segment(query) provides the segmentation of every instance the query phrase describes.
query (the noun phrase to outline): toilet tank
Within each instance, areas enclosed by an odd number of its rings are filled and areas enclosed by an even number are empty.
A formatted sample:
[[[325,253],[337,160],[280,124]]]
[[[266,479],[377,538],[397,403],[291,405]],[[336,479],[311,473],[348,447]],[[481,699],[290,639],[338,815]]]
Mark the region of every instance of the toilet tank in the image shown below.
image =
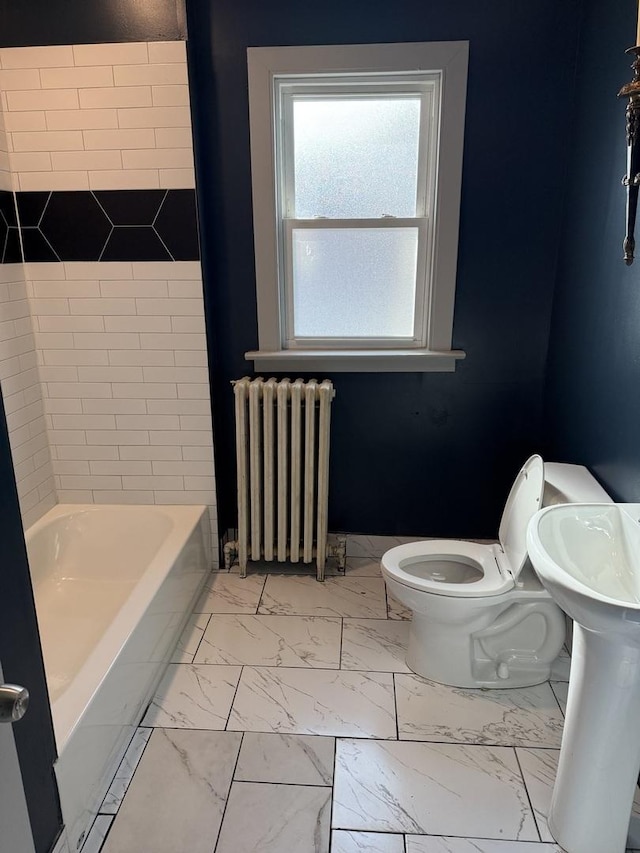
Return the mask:
[[[600,485],[586,467],[579,465],[564,463],[545,462],[544,466],[545,476],[545,482],[542,505],[547,506],[566,503],[588,502],[613,503],[612,499]]]

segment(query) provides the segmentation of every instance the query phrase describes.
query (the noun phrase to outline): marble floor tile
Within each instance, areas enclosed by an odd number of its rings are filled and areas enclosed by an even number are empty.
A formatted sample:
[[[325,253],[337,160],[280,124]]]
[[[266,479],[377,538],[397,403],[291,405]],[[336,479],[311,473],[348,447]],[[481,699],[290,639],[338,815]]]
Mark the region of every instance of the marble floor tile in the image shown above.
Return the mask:
[[[384,582],[381,578],[363,578],[331,577],[326,579],[324,583],[318,583],[314,578],[297,576],[287,577],[275,575],[270,575],[267,579],[258,612],[262,614],[351,617],[360,618],[385,618],[386,612]]]
[[[550,842],[554,840],[547,826],[547,817],[557,770],[559,750],[517,748],[516,752],[534,813],[541,839]]]
[[[428,538],[417,536],[409,537],[364,535],[350,534],[347,537],[347,558],[352,557],[375,559],[379,560],[385,552],[399,545]]]
[[[106,815],[98,814],[95,819],[85,840],[81,848],[81,853],[100,853],[105,839],[111,827],[114,818],[110,815]]]
[[[503,840],[491,840],[475,838],[454,838],[406,835],[406,853],[562,853],[561,848],[555,844],[551,844],[535,842],[515,842]]]
[[[381,577],[381,567],[379,558],[363,557],[346,557],[345,575],[348,577]]]
[[[567,650],[564,646],[561,652],[553,663],[549,680],[557,682],[568,682],[569,680],[571,658]]]
[[[333,774],[335,750],[335,738],[328,737],[247,732],[244,736],[234,777],[235,781],[265,782],[302,785],[331,786],[333,782]]]
[[[568,693],[568,688],[569,686],[567,682],[550,682],[550,685],[563,714],[566,714],[566,710]]]
[[[262,666],[276,666],[338,668],[340,663],[341,622],[338,618],[295,616],[268,616],[215,614],[211,619],[194,660],[195,663],[225,664],[244,664]]]
[[[539,840],[535,824],[513,748],[498,747],[340,739],[337,743],[332,826],[336,829],[393,832],[424,833],[518,840]]]
[[[554,841],[547,825],[547,821],[556,774],[559,755],[559,750],[517,748],[516,751],[542,841]],[[640,845],[640,790],[636,787],[636,796],[633,804],[629,843],[634,846]]]
[[[397,738],[396,727],[392,675],[387,673],[369,673],[308,669],[266,668],[244,667],[230,716],[227,728],[233,730],[382,738]]]
[[[170,664],[143,720],[143,726],[221,730],[225,728],[242,667],[236,666],[227,666]]]
[[[410,671],[405,662],[410,626],[408,622],[402,621],[363,619],[343,619],[341,669],[352,670],[396,672],[409,673]]]
[[[343,830],[334,830],[332,834],[331,853],[405,853],[404,839],[402,834],[359,832]]]
[[[109,833],[103,853],[177,853],[210,853],[214,850],[223,815],[241,740],[240,733],[162,729],[155,729],[132,783]]]
[[[563,718],[548,683],[526,688],[477,690],[455,688],[427,681],[415,675],[397,674],[395,678],[399,739],[482,744],[559,747],[561,741]]]
[[[187,624],[177,644],[170,663],[192,663],[193,659],[210,619],[210,614],[201,614],[195,613],[190,616]]]
[[[397,600],[387,590],[387,618],[391,620],[399,620],[410,621],[412,618],[412,611]]]
[[[265,575],[249,575],[244,578],[232,573],[213,573],[207,582],[199,599],[194,608],[194,613],[256,613],[258,605],[265,583]]]
[[[289,853],[296,851],[307,853],[329,853],[331,790],[326,787],[262,784],[247,782],[234,782],[231,789],[217,847],[216,853]],[[179,849],[192,853],[187,846]]]
[[[110,786],[101,806],[99,812],[103,814],[115,814],[121,803],[153,730],[149,728],[138,728],[132,739],[130,744]]]

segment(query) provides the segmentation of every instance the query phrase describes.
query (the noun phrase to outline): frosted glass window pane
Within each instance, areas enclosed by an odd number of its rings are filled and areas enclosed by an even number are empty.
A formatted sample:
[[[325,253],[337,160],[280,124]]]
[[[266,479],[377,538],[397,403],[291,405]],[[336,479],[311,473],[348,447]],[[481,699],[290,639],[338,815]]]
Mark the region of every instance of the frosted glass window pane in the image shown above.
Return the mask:
[[[292,229],[294,337],[413,337],[414,329],[418,236],[418,228],[327,229]]]
[[[398,217],[414,217],[417,213],[416,208],[420,114],[420,97],[403,98],[293,99],[293,112],[295,160],[295,218],[379,218],[386,214]]]

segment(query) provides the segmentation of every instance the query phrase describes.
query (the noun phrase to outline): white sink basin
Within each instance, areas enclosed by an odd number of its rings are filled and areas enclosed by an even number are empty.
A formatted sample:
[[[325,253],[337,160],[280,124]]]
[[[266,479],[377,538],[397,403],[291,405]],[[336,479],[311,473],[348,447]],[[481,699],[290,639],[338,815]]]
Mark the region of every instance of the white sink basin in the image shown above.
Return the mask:
[[[529,527],[528,550],[538,575],[566,612],[586,628],[602,631],[629,632],[630,638],[639,635],[635,620],[640,621],[640,523],[635,519],[638,504],[568,504],[549,508],[536,513]],[[632,625],[624,625],[630,617]]]
[[[562,747],[548,824],[556,840],[569,853],[624,853],[630,815],[640,763],[640,521],[640,504],[562,504],[541,510],[530,521],[527,537],[529,556],[541,580],[559,606],[574,619],[574,637],[568,701]]]

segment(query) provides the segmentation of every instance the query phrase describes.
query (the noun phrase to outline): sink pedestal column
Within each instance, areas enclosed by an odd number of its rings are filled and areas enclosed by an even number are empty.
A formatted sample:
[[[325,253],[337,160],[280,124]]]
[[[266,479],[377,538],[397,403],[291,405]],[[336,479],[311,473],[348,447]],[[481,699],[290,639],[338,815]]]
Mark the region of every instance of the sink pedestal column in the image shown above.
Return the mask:
[[[559,764],[548,823],[552,835],[567,853],[624,853],[633,800],[640,766],[640,648],[621,644],[619,636],[612,635],[613,643],[605,635],[589,632],[574,622],[573,648],[567,710]]]

